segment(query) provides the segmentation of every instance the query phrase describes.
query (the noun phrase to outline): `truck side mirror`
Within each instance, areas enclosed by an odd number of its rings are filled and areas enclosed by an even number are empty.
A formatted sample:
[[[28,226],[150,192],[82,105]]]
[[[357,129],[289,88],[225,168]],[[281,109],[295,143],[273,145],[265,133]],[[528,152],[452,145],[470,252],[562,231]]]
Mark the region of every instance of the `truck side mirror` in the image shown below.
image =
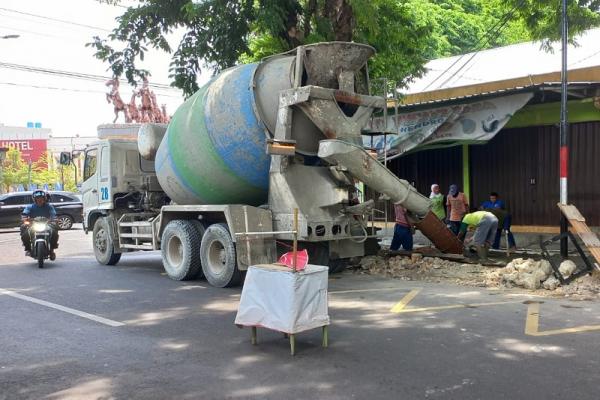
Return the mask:
[[[62,165],[70,165],[72,162],[72,157],[71,153],[67,152],[61,152],[60,155],[59,163]]]

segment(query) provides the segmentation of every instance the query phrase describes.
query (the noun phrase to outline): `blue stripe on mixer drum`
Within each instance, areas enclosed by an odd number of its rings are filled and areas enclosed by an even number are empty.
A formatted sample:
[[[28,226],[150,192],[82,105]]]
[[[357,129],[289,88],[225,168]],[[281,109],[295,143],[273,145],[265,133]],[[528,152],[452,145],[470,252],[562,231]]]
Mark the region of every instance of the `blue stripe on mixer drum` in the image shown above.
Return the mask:
[[[253,74],[258,64],[249,64],[227,70],[214,81],[209,90],[206,106],[205,119],[206,127],[216,152],[227,166],[241,179],[256,187],[267,189],[270,158],[265,151],[266,142],[264,129],[255,114],[253,107],[255,101],[252,85]]]

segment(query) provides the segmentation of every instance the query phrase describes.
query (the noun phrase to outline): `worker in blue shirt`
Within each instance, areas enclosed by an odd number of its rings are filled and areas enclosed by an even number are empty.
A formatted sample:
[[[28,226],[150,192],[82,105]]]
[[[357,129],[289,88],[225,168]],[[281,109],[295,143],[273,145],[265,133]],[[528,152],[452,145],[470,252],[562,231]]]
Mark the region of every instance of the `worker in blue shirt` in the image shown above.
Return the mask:
[[[506,209],[504,201],[501,199],[499,199],[499,196],[497,192],[491,192],[489,198],[489,200],[482,203],[481,208],[484,209]]]
[[[31,251],[31,242],[29,232],[30,224],[31,220],[37,217],[44,217],[50,220],[50,244],[51,248],[50,255],[52,261],[55,257],[54,251],[58,246],[58,229],[55,224],[51,223],[56,220],[56,210],[48,201],[50,196],[43,190],[35,190],[32,194],[33,203],[26,206],[22,213],[22,217],[23,223],[20,228],[21,234],[21,239],[27,255],[29,255]]]
[[[494,249],[499,249],[500,245],[501,234],[503,229],[507,232],[509,249],[516,250],[516,244],[514,236],[510,230],[511,224],[511,216],[506,207],[505,203],[499,196],[497,192],[490,192],[489,200],[482,203],[480,209],[494,213],[499,221],[498,227],[492,247]]]

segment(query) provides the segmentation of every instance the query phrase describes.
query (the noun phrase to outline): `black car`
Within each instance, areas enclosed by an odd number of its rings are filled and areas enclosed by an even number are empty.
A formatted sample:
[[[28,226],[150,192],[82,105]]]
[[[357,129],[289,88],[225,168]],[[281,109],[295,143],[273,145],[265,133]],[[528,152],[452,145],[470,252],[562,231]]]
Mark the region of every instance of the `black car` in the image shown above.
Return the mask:
[[[74,223],[82,223],[83,204],[77,194],[68,192],[58,191],[47,191],[50,195],[50,203],[55,207],[57,215],[57,222],[59,229],[64,230],[71,229]],[[14,192],[0,195],[0,227],[19,227],[21,220],[21,215],[24,208],[28,205],[33,203],[32,196],[32,192],[27,192]]]

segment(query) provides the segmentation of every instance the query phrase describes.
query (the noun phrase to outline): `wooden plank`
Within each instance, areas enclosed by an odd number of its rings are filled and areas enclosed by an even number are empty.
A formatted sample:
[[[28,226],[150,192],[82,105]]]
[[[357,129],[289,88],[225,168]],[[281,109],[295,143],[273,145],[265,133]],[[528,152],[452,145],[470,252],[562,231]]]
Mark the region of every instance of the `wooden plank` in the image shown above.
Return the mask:
[[[585,218],[581,215],[578,209],[574,206],[569,204],[570,205],[564,205],[559,203],[558,206],[562,213],[564,214],[567,219],[572,220],[583,222],[585,222]]]
[[[600,248],[600,241],[594,232],[583,232],[578,234],[580,235],[579,236],[583,242],[585,246],[589,248],[593,247],[597,247]]]
[[[556,234],[560,233],[560,226],[543,226],[521,225],[511,225],[511,232],[516,233],[529,233],[552,234]]]
[[[594,232],[592,232],[585,222],[585,220],[578,211],[575,206],[571,205],[566,206],[559,204],[558,206],[569,221],[573,230],[580,238],[598,263],[600,263],[600,242]]]

